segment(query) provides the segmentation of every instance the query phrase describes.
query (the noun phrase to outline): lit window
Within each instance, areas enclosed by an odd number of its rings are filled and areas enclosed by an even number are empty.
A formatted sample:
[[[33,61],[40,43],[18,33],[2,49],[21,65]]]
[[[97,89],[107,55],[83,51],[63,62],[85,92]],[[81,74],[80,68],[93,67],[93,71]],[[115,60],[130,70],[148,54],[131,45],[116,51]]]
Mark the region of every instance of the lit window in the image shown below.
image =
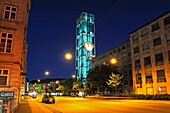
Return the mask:
[[[6,69],[0,69],[0,85],[7,85],[8,74],[9,74],[8,70]]]
[[[166,82],[165,74],[164,70],[157,70],[157,82]]]
[[[146,79],[146,83],[153,83],[152,76],[152,72],[147,72],[145,73]]]
[[[11,20],[13,21],[16,20],[16,14],[17,8],[12,6],[5,6],[4,17],[4,19]]]
[[[164,25],[166,25],[170,24],[170,16],[164,19]]]
[[[170,34],[169,32],[166,36],[166,40],[167,42],[170,41]]]
[[[160,28],[159,25],[159,23],[155,23],[157,24],[152,25],[152,32]]]
[[[11,53],[12,46],[13,34],[5,33],[1,33],[0,42],[0,52],[3,53]]]
[[[141,30],[141,35],[142,37],[148,34],[148,29],[146,27],[142,32]]]
[[[153,45],[156,46],[161,44],[161,38],[160,37],[153,40]]]
[[[136,75],[136,84],[142,84],[142,78],[141,73],[137,74]]]
[[[147,42],[143,44],[143,50],[149,49],[149,42]]]

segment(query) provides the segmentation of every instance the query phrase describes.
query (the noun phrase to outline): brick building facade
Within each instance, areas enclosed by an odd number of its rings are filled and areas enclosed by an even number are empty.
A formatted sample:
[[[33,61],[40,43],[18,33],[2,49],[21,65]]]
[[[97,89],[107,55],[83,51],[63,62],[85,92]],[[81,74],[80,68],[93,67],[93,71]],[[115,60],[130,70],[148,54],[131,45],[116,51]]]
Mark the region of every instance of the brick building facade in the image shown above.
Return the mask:
[[[151,21],[142,26],[130,33],[131,52],[132,54],[132,63],[133,83],[133,88],[134,94],[152,94],[150,95],[157,94],[170,94],[170,10]]]
[[[26,75],[26,69],[27,61],[26,63],[27,49],[26,37],[28,20],[30,6],[31,4],[31,0],[0,0],[0,91],[9,92],[9,91],[14,92],[15,106],[17,106],[20,100],[21,94],[21,87],[22,85],[22,90],[24,93],[25,88],[24,84]]]

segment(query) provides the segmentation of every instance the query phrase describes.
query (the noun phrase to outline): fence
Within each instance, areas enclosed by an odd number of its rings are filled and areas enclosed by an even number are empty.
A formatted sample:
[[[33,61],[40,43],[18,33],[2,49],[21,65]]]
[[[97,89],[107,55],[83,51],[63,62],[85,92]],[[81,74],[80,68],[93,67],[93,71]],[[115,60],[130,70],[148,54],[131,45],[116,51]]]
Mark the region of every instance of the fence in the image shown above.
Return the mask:
[[[15,99],[14,99],[10,101],[6,100],[0,100],[0,113],[11,113],[15,108]]]

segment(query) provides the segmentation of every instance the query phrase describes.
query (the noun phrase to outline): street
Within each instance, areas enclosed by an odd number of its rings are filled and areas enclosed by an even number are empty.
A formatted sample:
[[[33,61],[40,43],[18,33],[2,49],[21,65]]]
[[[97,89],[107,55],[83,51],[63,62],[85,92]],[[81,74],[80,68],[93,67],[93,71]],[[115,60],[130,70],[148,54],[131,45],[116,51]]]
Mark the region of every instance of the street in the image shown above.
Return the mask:
[[[125,100],[105,99],[89,98],[69,97],[55,97],[56,103],[54,104],[49,104],[41,103],[41,98],[43,97],[39,95],[36,99],[29,98],[25,100],[24,105],[20,104],[19,109],[14,113],[21,113],[21,111],[25,113],[69,113],[144,113],[142,112],[151,113],[170,113],[170,101],[150,100]],[[26,107],[25,105],[26,102],[30,105]],[[21,109],[22,107],[22,111]]]

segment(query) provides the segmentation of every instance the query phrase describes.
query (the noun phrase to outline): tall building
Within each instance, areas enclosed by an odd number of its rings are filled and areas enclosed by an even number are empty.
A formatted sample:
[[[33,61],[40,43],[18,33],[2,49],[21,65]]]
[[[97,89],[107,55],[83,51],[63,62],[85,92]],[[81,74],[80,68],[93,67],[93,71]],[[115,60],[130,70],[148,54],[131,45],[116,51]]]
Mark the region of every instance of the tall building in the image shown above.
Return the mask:
[[[90,66],[92,68],[96,67],[94,66],[109,65],[110,62],[111,64],[111,59],[114,58],[118,61],[117,62],[115,65],[117,65],[117,67],[118,71],[124,75],[123,81],[121,85],[121,87],[119,87],[118,92],[120,94],[132,94],[133,92],[133,88],[132,71],[131,56],[131,52],[130,41],[127,41],[123,43],[102,54],[97,56],[98,57],[93,58],[91,63]]]
[[[130,33],[130,41],[131,45],[132,61],[133,81],[133,88],[134,94],[149,94],[153,95],[158,94],[170,94],[170,11],[168,11],[153,20],[138,28]]]
[[[27,28],[29,12],[30,7],[31,3],[31,0],[0,0],[0,91],[7,92],[14,92],[15,107],[17,106],[20,100],[21,95],[25,90],[25,85],[26,69],[27,61],[26,63],[27,49],[26,36],[27,32]],[[22,93],[21,91],[22,88]]]
[[[89,72],[89,68],[90,60],[94,57],[95,57],[95,25],[95,18],[93,14],[85,13],[87,12],[82,12],[78,18],[76,22],[76,42],[75,59],[76,57],[75,62],[76,76],[78,81],[80,80],[84,85],[87,75],[88,70]]]

